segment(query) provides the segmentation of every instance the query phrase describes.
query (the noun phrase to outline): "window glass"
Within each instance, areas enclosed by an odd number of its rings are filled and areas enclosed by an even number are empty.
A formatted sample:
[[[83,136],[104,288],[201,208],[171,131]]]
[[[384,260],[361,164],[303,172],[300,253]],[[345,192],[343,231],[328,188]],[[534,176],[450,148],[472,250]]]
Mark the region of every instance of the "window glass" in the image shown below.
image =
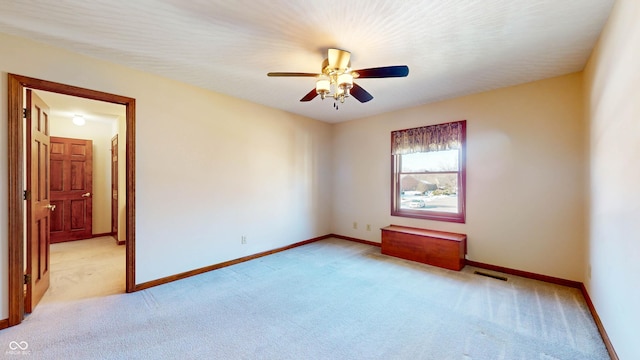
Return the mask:
[[[426,152],[421,152],[402,155],[402,172],[420,172],[443,171],[458,171],[459,150],[455,149],[456,150],[450,150]]]

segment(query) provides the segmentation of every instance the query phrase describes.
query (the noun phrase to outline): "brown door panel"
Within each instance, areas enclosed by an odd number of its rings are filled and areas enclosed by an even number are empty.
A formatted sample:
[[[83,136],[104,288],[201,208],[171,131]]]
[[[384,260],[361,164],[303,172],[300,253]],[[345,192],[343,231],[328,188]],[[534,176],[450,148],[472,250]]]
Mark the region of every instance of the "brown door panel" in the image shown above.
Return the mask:
[[[60,211],[52,221],[51,243],[92,238],[92,140],[51,137],[51,171],[52,175],[51,186],[51,199],[58,205],[55,209]]]
[[[27,144],[26,159],[28,171],[27,176],[27,189],[31,195],[27,202],[27,219],[29,223],[27,227],[26,260],[26,271],[31,276],[26,285],[26,295],[24,299],[25,311],[30,314],[44,295],[49,286],[50,278],[49,268],[50,260],[49,256],[50,222],[53,206],[50,202],[50,166],[49,107],[29,88],[26,92],[27,111],[26,122]]]

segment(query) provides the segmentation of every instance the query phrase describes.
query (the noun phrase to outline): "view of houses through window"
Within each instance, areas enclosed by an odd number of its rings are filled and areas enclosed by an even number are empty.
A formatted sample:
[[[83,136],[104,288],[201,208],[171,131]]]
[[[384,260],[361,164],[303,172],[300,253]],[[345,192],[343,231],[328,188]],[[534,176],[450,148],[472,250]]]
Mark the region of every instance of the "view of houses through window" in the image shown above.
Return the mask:
[[[449,150],[434,152],[405,154],[400,156],[400,208],[430,211],[450,212],[458,213],[458,188],[459,150]]]

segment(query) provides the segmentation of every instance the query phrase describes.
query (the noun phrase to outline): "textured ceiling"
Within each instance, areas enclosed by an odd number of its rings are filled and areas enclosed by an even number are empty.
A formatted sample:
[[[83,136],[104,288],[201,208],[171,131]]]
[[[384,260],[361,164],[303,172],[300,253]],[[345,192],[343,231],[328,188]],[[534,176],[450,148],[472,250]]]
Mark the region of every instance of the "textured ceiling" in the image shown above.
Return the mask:
[[[237,1],[219,0],[122,0],[100,1],[74,0],[60,1],[40,0],[28,1],[0,0],[0,32],[26,37],[93,57],[125,65],[261,104],[332,123],[349,120],[441,100],[579,71],[583,69],[611,10],[614,0],[434,0],[412,1],[384,0],[315,1],[303,0]],[[350,97],[336,112],[332,100],[317,98],[306,104],[298,100],[314,87],[314,78],[269,78],[265,73],[274,71],[319,72],[328,47],[349,50],[354,69],[405,64],[411,69],[407,78],[360,79],[356,82],[375,97],[372,101],[362,104]]]

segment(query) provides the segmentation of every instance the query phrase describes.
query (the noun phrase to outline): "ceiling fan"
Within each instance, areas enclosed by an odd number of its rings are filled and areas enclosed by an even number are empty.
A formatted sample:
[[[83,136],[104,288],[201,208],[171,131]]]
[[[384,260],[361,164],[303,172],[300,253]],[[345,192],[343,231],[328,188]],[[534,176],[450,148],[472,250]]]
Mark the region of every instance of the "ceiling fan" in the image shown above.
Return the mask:
[[[409,70],[406,65],[390,66],[355,70],[351,69],[350,57],[351,53],[347,51],[338,49],[328,49],[328,57],[323,61],[322,66],[321,73],[279,72],[269,72],[267,75],[271,77],[316,77],[316,87],[299,100],[302,102],[306,102],[310,101],[319,95],[323,100],[328,97],[332,97],[335,100],[344,103],[345,98],[352,96],[362,103],[368,102],[373,99],[372,95],[357,84],[353,82],[354,79],[363,78],[407,77]],[[333,106],[337,108],[336,102]]]

